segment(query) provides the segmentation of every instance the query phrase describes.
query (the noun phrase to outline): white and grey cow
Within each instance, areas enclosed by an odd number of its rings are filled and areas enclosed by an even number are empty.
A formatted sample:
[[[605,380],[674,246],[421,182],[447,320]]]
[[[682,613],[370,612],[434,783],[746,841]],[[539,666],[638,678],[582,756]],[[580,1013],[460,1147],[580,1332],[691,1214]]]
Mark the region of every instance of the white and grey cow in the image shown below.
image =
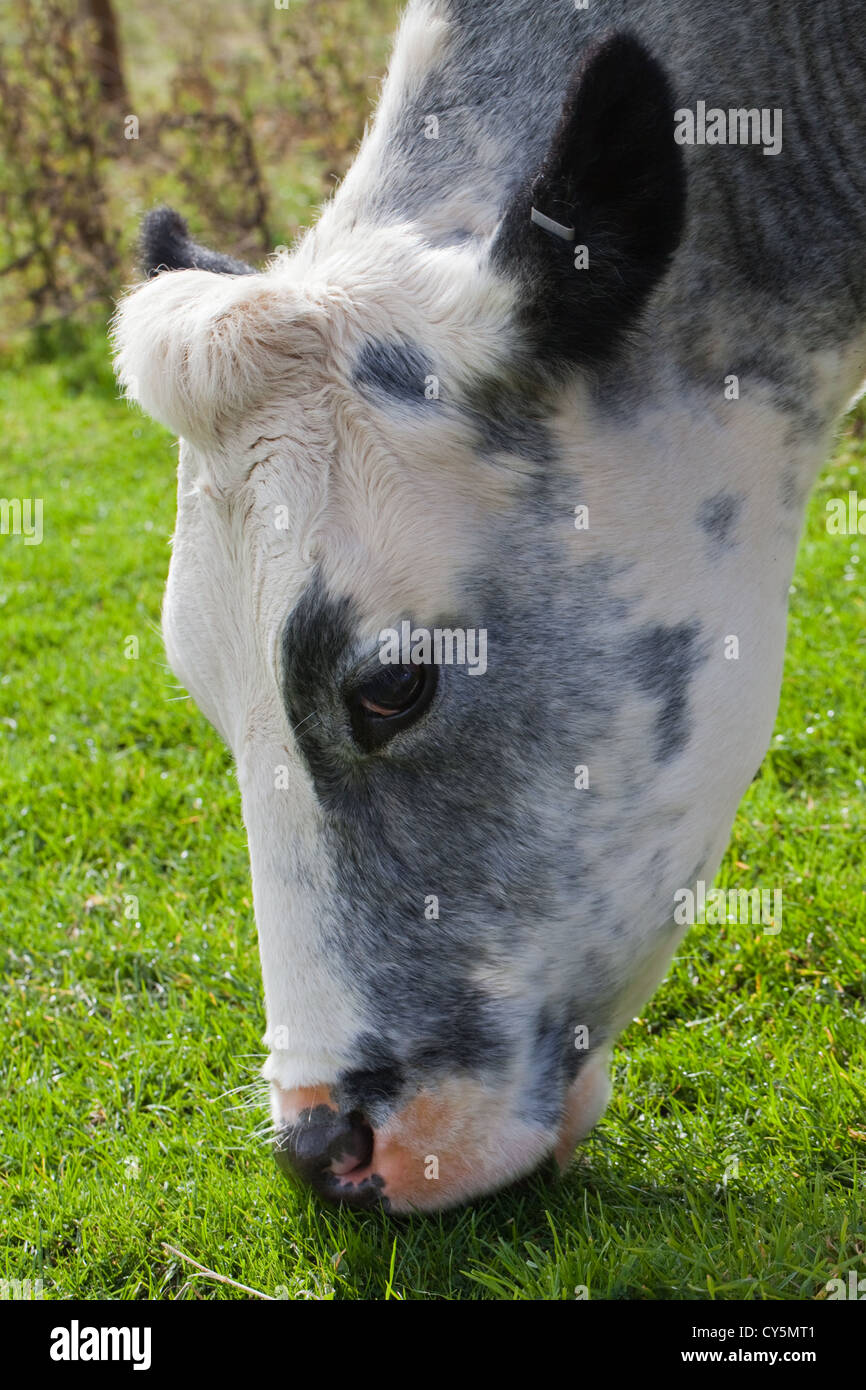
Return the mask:
[[[605,1109],[612,1043],[661,980],[684,929],[674,921],[675,894],[716,873],[738,803],[763,759],[778,703],[789,588],[806,497],[839,415],[866,375],[865,25],[860,0],[756,0],[738,7],[712,0],[412,0],[403,22],[377,114],[345,183],[300,244],[257,271],[191,243],[182,219],[164,208],[148,216],[142,242],[152,278],[125,297],[116,316],[117,373],[128,394],[180,436],[178,519],[163,615],[169,662],[235,755],[248,837],[266,997],[268,1061],[278,1148],[288,1165],[325,1196],[402,1211],[443,1207],[503,1185],[555,1154],[563,1163]],[[379,659],[379,633],[403,623],[487,632],[487,669]],[[781,146],[679,142],[683,113],[765,108],[783,122]]]

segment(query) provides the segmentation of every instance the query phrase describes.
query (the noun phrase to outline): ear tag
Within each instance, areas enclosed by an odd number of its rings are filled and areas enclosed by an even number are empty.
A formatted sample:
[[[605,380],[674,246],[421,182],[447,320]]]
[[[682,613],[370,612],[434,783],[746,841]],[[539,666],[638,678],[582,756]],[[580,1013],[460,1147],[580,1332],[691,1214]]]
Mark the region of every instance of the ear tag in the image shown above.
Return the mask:
[[[566,226],[551,219],[533,207],[531,211],[531,222],[567,242],[574,242],[576,233],[575,228]]]

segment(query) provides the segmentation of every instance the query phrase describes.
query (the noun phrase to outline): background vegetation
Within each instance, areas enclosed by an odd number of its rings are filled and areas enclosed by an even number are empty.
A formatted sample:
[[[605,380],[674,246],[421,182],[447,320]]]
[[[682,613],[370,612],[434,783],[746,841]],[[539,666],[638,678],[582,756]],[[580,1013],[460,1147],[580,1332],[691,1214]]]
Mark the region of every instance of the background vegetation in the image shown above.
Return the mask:
[[[259,261],[278,244],[289,244],[350,163],[383,73],[398,7],[397,0],[288,0],[281,10],[270,0],[150,0],[144,5],[116,7],[108,0],[6,0],[0,19],[0,349],[21,344],[22,330],[37,330],[36,343],[66,351],[108,316],[112,299],[133,276],[136,231],[144,210],[167,201],[189,218],[193,233],[243,257]]]

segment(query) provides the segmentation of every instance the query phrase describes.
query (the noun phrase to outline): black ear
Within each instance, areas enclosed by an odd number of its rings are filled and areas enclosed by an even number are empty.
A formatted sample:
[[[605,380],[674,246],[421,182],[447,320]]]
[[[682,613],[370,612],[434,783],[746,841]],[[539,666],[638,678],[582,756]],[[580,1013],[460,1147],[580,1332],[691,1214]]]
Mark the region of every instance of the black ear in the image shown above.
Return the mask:
[[[685,208],[685,175],[681,149],[674,140],[674,101],[664,70],[630,34],[618,33],[592,47],[570,85],[559,124],[543,164],[533,178],[515,192],[495,234],[491,254],[495,269],[517,280],[520,286],[519,329],[525,346],[540,366],[554,369],[565,364],[589,365],[612,358],[626,331],[635,324],[648,295],[664,271],[681,237]]]
[[[199,269],[228,274],[255,274],[254,268],[243,262],[200,246],[191,239],[185,220],[171,208],[161,207],[148,213],[142,222],[139,252],[141,266],[150,279],[161,270]]]

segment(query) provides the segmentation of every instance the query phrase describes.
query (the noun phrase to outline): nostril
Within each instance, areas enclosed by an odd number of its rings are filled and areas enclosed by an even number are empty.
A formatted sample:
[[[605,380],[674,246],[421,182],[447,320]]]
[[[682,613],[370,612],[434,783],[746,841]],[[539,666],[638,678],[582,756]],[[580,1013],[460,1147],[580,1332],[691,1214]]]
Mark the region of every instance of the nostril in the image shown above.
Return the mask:
[[[368,1156],[359,1158],[350,1154],[340,1158],[333,1158],[329,1165],[330,1172],[339,1177],[343,1177],[359,1169],[367,1166],[372,1156],[372,1144]]]
[[[332,1152],[329,1167],[334,1174],[341,1176],[369,1165],[372,1159],[374,1146],[374,1137],[372,1128],[359,1111],[353,1111],[347,1118],[349,1128],[348,1133],[343,1136],[338,1147],[342,1151]]]
[[[373,1130],[358,1110],[343,1114],[321,1105],[303,1113],[296,1122],[282,1130],[277,1138],[276,1155],[279,1164],[291,1173],[314,1185],[320,1185],[325,1175],[343,1176],[369,1164],[372,1158],[374,1143]]]

